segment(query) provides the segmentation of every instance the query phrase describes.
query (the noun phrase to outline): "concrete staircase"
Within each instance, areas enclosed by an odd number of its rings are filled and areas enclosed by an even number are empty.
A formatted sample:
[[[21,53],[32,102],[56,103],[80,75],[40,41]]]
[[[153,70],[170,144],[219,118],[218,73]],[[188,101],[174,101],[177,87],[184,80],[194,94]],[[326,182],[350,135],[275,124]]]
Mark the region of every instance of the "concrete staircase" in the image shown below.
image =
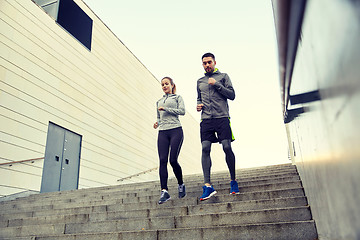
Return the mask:
[[[212,174],[213,184],[218,193],[207,201],[201,202],[197,199],[202,193],[202,175],[189,175],[184,177],[187,192],[187,196],[183,199],[177,199],[177,185],[175,179],[169,180],[169,192],[172,199],[161,205],[157,204],[160,194],[159,181],[61,192],[38,194],[9,201],[0,202],[0,239],[34,239],[38,240],[77,239],[207,239],[292,239],[317,239],[316,228],[295,166],[288,164],[257,168],[237,170],[238,181],[240,189],[240,195],[229,195],[229,174],[225,172]]]

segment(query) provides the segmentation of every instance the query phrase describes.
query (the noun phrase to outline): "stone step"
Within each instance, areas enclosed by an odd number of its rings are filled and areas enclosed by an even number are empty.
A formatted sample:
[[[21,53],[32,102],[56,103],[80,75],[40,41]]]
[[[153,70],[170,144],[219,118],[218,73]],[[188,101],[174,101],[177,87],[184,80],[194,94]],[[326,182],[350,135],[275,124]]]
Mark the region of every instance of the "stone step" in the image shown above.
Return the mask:
[[[134,200],[132,199],[151,198],[158,198],[160,195],[160,189],[152,190],[142,192],[137,192],[133,190],[132,192],[115,192],[110,195],[98,195],[98,197],[90,199],[93,201],[99,199],[103,201],[111,200],[115,198],[118,199],[123,199],[125,202],[127,199]],[[254,192],[284,189],[295,188],[301,188],[302,186],[301,181],[294,181],[290,182],[282,182],[271,184],[265,184],[249,186],[244,187],[240,187],[240,193]],[[202,196],[202,185],[200,186],[186,186],[187,197],[194,197],[196,198]],[[230,186],[228,182],[224,184],[214,185],[214,186],[218,194],[229,194],[230,190]],[[178,193],[177,186],[173,188],[169,188],[169,194],[173,197],[177,197]],[[71,202],[86,202],[90,200],[87,198],[84,199],[76,199]]]
[[[273,176],[281,174],[286,174],[290,173],[297,174],[297,170],[295,169],[282,169],[280,170],[266,171],[250,172],[252,173],[246,172],[236,172],[236,179],[240,180],[243,179],[251,179],[259,177]],[[230,179],[230,177],[229,172],[224,172],[220,173],[214,174],[212,172],[211,177],[211,181],[215,181],[219,179]],[[184,178],[188,181],[195,181],[195,182],[204,180],[203,179],[203,175],[199,175],[187,176],[185,174]]]
[[[141,240],[145,239],[150,240],[166,240],[189,239],[205,240],[218,239],[233,239],[252,240],[256,239],[279,240],[313,240],[317,239],[317,235],[314,220],[308,221],[298,221],[277,223],[255,224],[241,225],[219,226],[196,228],[173,229],[169,230],[150,230],[132,231],[120,232],[98,233],[74,234],[65,234],[42,236],[36,237],[36,240],[104,240],[102,239],[111,240],[127,239],[136,240]],[[9,238],[3,238],[3,240],[32,240],[35,238],[29,237],[22,237],[20,238],[13,237]]]
[[[104,199],[88,199],[84,202],[78,200],[74,202],[57,202],[54,204],[46,204],[42,203],[42,205],[27,203],[6,208],[1,210],[0,218],[1,220],[1,215],[8,213],[29,212],[40,212],[50,210],[65,209],[81,207],[85,205],[96,206],[104,205],[129,204],[149,202],[150,203],[157,204],[160,195],[159,191],[157,195],[147,196],[119,198],[114,195]],[[207,201],[217,201],[238,199],[238,201],[244,200],[269,199],[273,197],[275,198],[278,196],[284,197],[305,196],[302,188],[300,182],[295,182],[297,183],[295,187],[293,187],[294,184],[289,185],[285,184],[280,184],[283,188],[264,190],[262,188],[257,192],[255,187],[253,192],[243,192],[234,196],[228,194],[229,189],[216,189],[219,193]],[[177,201],[170,201],[166,204],[173,202],[177,204],[190,204],[198,202],[198,198],[202,193],[200,189],[196,192],[188,192],[188,194],[185,198],[181,200],[177,198],[177,190],[169,192],[173,200],[179,200]]]
[[[82,233],[134,231],[147,230],[160,230],[182,228],[200,228],[212,226],[221,226],[237,224],[238,225],[282,222],[299,221],[306,221],[311,220],[311,214],[308,206],[300,207],[284,208],[264,210],[245,211],[226,213],[179,216],[147,218],[124,219],[108,221],[79,223],[53,224],[34,225],[28,226],[12,227],[2,228],[1,233],[3,237],[19,237],[33,235],[42,236],[47,235],[70,234]]]
[[[71,199],[66,198],[48,201],[49,200],[40,200],[35,203],[31,202],[27,202],[5,205],[0,208],[4,212],[14,208],[21,209],[27,208],[30,204],[32,208],[40,207],[41,209],[46,208],[52,208],[51,206],[47,207],[47,205],[64,205],[71,206],[76,203],[80,202],[85,204],[86,202],[98,200],[105,201],[115,199],[113,198],[120,199],[143,197],[158,197],[160,194],[160,190],[137,191],[134,188],[132,192],[114,192],[111,194],[105,194],[99,193],[98,195],[91,197],[90,196],[84,197],[78,197]],[[286,179],[281,179],[276,183],[266,184],[262,184],[262,181],[258,186],[256,182],[254,185],[242,186],[239,187],[241,193],[268,190],[274,190],[278,189],[291,188],[302,187],[300,180],[294,181],[285,182]],[[188,197],[199,197],[202,193],[202,185],[196,186],[194,187],[190,185],[186,187]],[[223,194],[228,194],[230,187],[228,183],[221,183],[216,186],[216,192]],[[169,189],[169,194],[177,196],[177,185],[175,188]]]
[[[89,189],[83,189],[67,191],[36,194],[26,197],[20,198],[13,200],[0,202],[0,211],[2,206],[6,206],[9,204],[13,204],[18,203],[22,201],[27,202],[35,202],[39,199],[45,200],[58,199],[64,199],[65,196],[69,196],[69,198],[78,197],[82,195],[85,197],[89,197],[98,195],[98,193],[104,193],[109,192],[109,194],[113,192],[133,190],[134,189],[140,190],[143,189],[160,189],[159,181],[150,181],[152,182],[121,185],[102,187],[95,188]],[[241,177],[237,179],[240,184],[240,187],[243,181],[245,185],[250,184],[254,181],[265,181],[271,182],[272,178],[293,177],[298,177],[297,172],[289,172],[288,171],[284,172],[271,174],[260,175],[258,174],[250,178],[245,178]],[[200,175],[198,180],[192,180],[186,176],[183,177],[187,185],[191,185],[194,183],[199,186],[203,185],[202,175],[201,177]],[[213,184],[217,184],[225,181],[229,182],[228,178],[220,177],[212,179]],[[175,179],[169,179],[169,187],[177,185]]]
[[[279,168],[275,168],[271,166],[266,167],[262,167],[251,169],[238,169],[236,170],[237,176],[238,179],[257,177],[258,175],[262,176],[273,175],[278,173],[280,174],[284,174],[287,172],[292,173],[297,172],[296,167],[297,166],[291,165],[284,165],[288,167]],[[222,171],[220,172],[212,172],[211,176],[213,177],[211,178],[228,178],[229,173],[227,172],[229,171]],[[185,173],[184,178],[185,178],[191,181],[192,181],[192,179],[196,181],[199,179],[203,180],[203,176],[202,174],[198,174],[186,175]],[[85,191],[86,191],[90,189],[96,189],[105,190],[110,187],[111,189],[114,185],[110,186],[106,186],[91,188],[87,188],[81,189]],[[138,184],[138,182],[136,183],[128,183],[124,184],[118,183],[120,184],[116,186],[122,186],[124,187]],[[150,185],[155,182],[156,184],[159,180],[154,180],[152,181],[145,181],[140,183],[145,184],[150,184]],[[52,195],[52,191],[48,193],[44,193],[44,195],[48,194]],[[70,191],[63,191],[61,194],[68,192],[72,192]],[[37,196],[35,195],[31,195],[27,197]],[[264,170],[262,169],[267,169],[265,168],[269,168],[269,170]],[[56,193],[60,193],[61,192],[54,192]]]
[[[268,200],[259,200],[235,202],[220,203],[201,205],[203,204],[189,206],[175,207],[161,207],[136,210],[105,211],[97,212],[91,212],[90,208],[87,212],[75,214],[69,211],[67,215],[51,214],[40,216],[30,217],[26,216],[22,217],[9,214],[8,218],[0,220],[0,228],[40,224],[67,223],[72,223],[91,222],[121,219],[140,218],[149,218],[169,216],[177,216],[194,215],[209,214],[230,212],[235,211],[264,210],[274,208],[307,206],[307,201],[305,197],[295,197],[293,198],[280,198]]]
[[[297,172],[296,166],[294,165],[286,165],[282,166],[272,166],[255,168],[237,169],[235,170],[237,177],[249,176],[248,177],[259,175],[266,175],[275,173],[280,172],[289,171],[293,172],[293,171]],[[212,171],[211,176],[216,178],[217,177],[224,177],[229,175],[228,169],[223,171],[218,171],[216,172]],[[203,177],[202,172],[201,174],[197,174],[185,175],[187,178],[191,178],[198,179],[198,178],[202,179]]]
[[[0,205],[0,210],[14,208],[27,205],[37,206],[38,205],[42,206],[47,205],[54,205],[61,204],[62,201],[67,204],[71,202],[87,201],[97,199],[105,200],[109,198],[124,198],[124,196],[132,197],[145,196],[158,196],[160,193],[160,188],[155,189],[153,188],[142,191],[134,188],[127,191],[112,191],[111,193],[103,192],[99,192],[95,194],[80,194],[79,191],[77,195],[69,196],[63,196],[59,195],[59,197],[55,199],[54,198],[50,199],[46,198],[42,199],[40,198],[35,201],[20,201],[16,202],[12,201],[7,204]],[[299,181],[299,176],[293,176],[291,177],[286,177],[255,181],[251,182],[239,182],[240,192],[256,191],[255,188],[272,189],[282,189],[281,185],[288,184],[292,184],[298,186],[302,184]],[[202,194],[202,188],[203,184],[198,184],[195,186],[190,184],[186,186],[189,196],[196,196]],[[214,185],[217,191],[229,191],[229,183],[226,181],[219,182]],[[169,189],[177,191],[177,185],[173,186],[169,185]]]
[[[281,198],[304,197],[304,192],[302,188],[292,189],[262,192],[247,193],[236,195],[224,195],[222,196],[217,194],[210,199],[203,202],[199,202],[198,199],[185,197],[184,199],[173,198],[164,204],[160,205],[155,201],[129,203],[125,204],[120,200],[114,200],[105,204],[102,202],[93,202],[86,205],[80,204],[71,208],[53,208],[33,211],[35,210],[31,208],[23,211],[4,213],[0,214],[0,220],[5,221],[11,219],[31,217],[44,216],[58,215],[81,214],[101,212],[109,211],[110,212],[134,210],[140,210],[158,208],[192,206],[201,205],[201,206],[214,203],[230,203],[246,201],[251,201],[268,200]]]
[[[237,175],[237,180],[241,182],[250,181],[254,181],[262,179],[269,179],[274,178],[285,175],[290,176],[298,175],[296,168],[291,170],[285,170],[267,173],[255,173],[250,175],[246,174]],[[186,176],[185,174],[184,178],[184,182],[188,183],[203,184],[203,175]],[[221,174],[212,174],[211,180],[214,183],[218,181],[229,181],[229,174],[230,173],[226,172]],[[141,183],[141,188],[149,188],[156,186],[160,186],[159,180],[149,182],[145,183]],[[113,187],[113,186],[106,189],[100,189],[110,191],[114,188],[119,188],[129,190],[133,188],[134,184],[123,184],[125,185],[120,185]],[[173,177],[169,179],[169,184],[176,183],[176,179]],[[138,183],[134,185],[139,185]]]
[[[302,187],[301,181],[297,180],[298,181],[292,181],[286,182],[284,181],[275,183],[261,184],[257,184],[246,186],[239,186],[240,193],[252,192],[261,191],[281,189],[287,188],[291,188]],[[113,196],[121,198],[145,197],[148,196],[159,196],[160,192],[160,188],[155,190],[150,190],[142,192],[138,192],[134,190],[133,191],[129,191],[125,193],[120,192],[118,193],[114,193],[110,195],[101,195],[102,199],[105,200]],[[188,196],[195,197],[200,197],[203,191],[202,186],[204,185],[194,186],[190,185],[190,186],[186,185],[186,191]],[[226,183],[213,184],[213,186],[218,193],[225,194],[230,194],[230,185],[227,181]],[[177,195],[178,190],[176,185],[173,189],[169,187],[169,193],[174,194],[172,195]]]

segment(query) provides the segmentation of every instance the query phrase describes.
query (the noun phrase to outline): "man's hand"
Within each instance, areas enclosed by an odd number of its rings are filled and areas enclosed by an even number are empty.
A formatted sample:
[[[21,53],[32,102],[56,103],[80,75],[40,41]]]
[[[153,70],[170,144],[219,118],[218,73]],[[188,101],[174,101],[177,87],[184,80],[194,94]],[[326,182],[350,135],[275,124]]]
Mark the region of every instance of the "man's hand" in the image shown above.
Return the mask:
[[[155,122],[153,126],[155,130],[158,126],[158,122]]]
[[[213,85],[217,82],[216,81],[214,78],[209,78],[208,80],[208,84]]]
[[[159,107],[158,110],[160,111],[164,111],[164,107]]]
[[[205,104],[197,104],[197,110],[198,112],[201,111],[204,105]]]

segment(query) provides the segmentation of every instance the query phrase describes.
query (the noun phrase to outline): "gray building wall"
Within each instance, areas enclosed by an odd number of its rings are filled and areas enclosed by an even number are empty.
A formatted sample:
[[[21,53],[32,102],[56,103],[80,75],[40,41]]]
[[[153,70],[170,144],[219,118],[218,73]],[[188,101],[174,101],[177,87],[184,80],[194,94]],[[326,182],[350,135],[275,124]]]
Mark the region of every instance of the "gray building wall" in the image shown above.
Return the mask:
[[[320,239],[360,239],[360,212],[359,208],[360,196],[360,128],[359,124],[360,114],[360,49],[359,45],[360,33],[360,6],[359,1],[321,0],[310,0],[306,2],[297,49],[292,71],[284,53],[291,51],[290,47],[291,32],[296,32],[296,24],[291,24],[294,15],[289,6],[297,1],[273,1],[278,33],[281,79],[285,118],[292,109],[303,109],[304,113],[298,115],[287,123],[288,135],[294,163],[297,165],[309,201]],[[297,94],[317,92],[318,96],[312,99],[310,97],[298,104],[290,103]],[[288,30],[279,28],[286,24],[290,25]],[[290,15],[287,19],[283,13],[281,18],[281,11]],[[287,32],[287,38],[281,39],[285,32]]]

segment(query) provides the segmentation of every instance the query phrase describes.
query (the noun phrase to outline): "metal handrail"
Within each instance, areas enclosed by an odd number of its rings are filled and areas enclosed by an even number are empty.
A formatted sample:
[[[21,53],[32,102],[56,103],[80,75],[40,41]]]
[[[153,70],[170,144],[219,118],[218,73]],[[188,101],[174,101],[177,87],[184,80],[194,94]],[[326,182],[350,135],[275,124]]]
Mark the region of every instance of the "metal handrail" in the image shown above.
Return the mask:
[[[145,174],[152,171],[156,170],[160,167],[154,167],[156,168],[149,169],[145,171],[132,175],[122,178],[117,180],[118,182],[133,178],[134,177],[136,177],[140,175]],[[11,166],[16,163],[33,162],[36,160],[40,160],[45,158],[43,157],[40,158],[28,159],[25,160],[15,161],[4,163],[0,163],[0,166],[5,165],[9,165]]]
[[[12,166],[13,164],[27,162],[34,162],[36,160],[40,160],[45,158],[43,157],[40,158],[28,159],[25,160],[15,161],[4,163],[0,163],[0,166],[4,165],[8,165]]]
[[[128,176],[129,177],[125,177],[117,180],[118,182],[123,181],[129,179],[133,178],[131,177],[136,177],[142,174],[146,174],[146,173],[159,169],[159,167],[155,167],[155,168],[150,169],[136,174]]]

